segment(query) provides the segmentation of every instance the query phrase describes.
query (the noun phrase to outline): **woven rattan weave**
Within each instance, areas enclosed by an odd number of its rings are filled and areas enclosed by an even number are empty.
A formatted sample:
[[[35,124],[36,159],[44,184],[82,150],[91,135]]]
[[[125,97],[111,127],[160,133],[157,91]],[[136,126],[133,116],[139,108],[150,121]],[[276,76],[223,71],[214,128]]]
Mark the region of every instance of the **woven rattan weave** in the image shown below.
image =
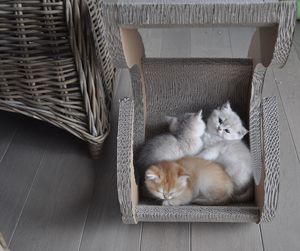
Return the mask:
[[[0,5],[0,109],[16,112],[46,121],[66,130],[89,143],[94,156],[99,154],[102,144],[109,132],[109,121],[108,114],[111,103],[114,74],[114,70],[105,40],[102,13],[99,2],[95,0],[37,0],[31,1],[23,0],[1,0]]]

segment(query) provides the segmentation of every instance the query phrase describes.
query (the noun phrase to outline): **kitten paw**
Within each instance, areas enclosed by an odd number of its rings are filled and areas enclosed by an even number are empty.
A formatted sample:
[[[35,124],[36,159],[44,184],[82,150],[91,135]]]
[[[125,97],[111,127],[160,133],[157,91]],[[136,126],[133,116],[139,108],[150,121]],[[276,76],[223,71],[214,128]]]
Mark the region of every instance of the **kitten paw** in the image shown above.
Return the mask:
[[[167,200],[163,201],[162,205],[167,206],[177,206],[182,204],[178,203],[178,201],[174,200]]]

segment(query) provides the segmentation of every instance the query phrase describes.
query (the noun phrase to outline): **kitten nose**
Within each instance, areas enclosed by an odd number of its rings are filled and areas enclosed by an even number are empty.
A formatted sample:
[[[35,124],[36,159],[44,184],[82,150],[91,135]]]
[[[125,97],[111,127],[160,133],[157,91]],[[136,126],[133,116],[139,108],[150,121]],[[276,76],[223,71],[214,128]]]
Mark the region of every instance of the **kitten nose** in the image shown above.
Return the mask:
[[[218,131],[221,131],[221,127],[219,125],[217,128]]]
[[[165,197],[163,198],[168,200],[172,197],[170,195],[166,194],[162,195]]]

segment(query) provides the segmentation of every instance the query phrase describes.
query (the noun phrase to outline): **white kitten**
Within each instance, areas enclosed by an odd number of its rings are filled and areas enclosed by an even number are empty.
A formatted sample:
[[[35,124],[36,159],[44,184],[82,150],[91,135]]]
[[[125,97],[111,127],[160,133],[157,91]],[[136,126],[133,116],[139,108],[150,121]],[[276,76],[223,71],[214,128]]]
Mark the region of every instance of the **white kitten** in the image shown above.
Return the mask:
[[[235,199],[241,201],[247,200],[252,196],[253,190],[252,182],[253,178],[253,173],[251,165],[251,155],[249,149],[241,140],[248,131],[243,127],[242,122],[238,115],[231,109],[229,101],[220,108],[214,110],[208,119],[206,132],[203,136],[204,146],[204,150],[198,155],[201,157],[208,160],[213,160],[224,166],[225,170],[232,178],[235,184]]]
[[[166,117],[169,124],[169,126],[173,128],[172,133],[167,133],[159,135],[148,141],[146,143],[142,148],[139,154],[137,164],[140,170],[139,171],[142,175],[149,166],[163,160],[175,160],[183,157],[187,155],[195,155],[200,152],[203,146],[203,142],[201,137],[204,133],[205,129],[205,124],[202,118],[202,111],[196,113],[188,113],[179,118],[175,117]]]

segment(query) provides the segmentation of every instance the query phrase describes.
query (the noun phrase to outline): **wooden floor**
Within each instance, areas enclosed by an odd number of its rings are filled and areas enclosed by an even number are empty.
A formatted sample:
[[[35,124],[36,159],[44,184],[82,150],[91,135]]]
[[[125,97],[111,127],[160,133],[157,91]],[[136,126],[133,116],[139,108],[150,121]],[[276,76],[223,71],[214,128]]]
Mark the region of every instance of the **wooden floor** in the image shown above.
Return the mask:
[[[276,219],[270,223],[261,225],[251,224],[191,224],[187,223],[171,224],[146,223],[135,225],[122,225],[117,198],[116,181],[116,138],[118,99],[131,94],[127,71],[122,71],[112,111],[112,130],[101,159],[97,161],[90,160],[85,143],[63,131],[45,123],[6,112],[0,112],[0,228],[12,251],[72,251],[76,250],[87,251],[134,251],[138,250],[149,251],[188,251],[192,250],[211,251],[255,251],[300,251],[300,200],[299,196],[300,186],[300,64],[300,25],[298,25],[294,45],[285,69],[268,71],[265,93],[269,95],[277,95],[279,103],[281,142],[281,180],[279,206]],[[213,57],[245,57],[253,29],[245,28],[228,29],[224,28],[208,29],[183,29],[142,31],[147,55],[169,57]]]

